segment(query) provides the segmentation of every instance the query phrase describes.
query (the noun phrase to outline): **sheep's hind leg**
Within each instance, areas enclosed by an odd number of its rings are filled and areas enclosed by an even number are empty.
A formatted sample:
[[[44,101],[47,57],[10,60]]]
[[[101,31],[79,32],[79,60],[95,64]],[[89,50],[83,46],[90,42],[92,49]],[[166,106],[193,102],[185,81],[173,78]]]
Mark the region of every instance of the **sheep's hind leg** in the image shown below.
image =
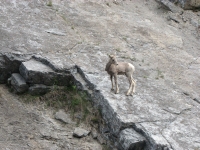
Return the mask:
[[[131,94],[132,96],[135,92],[136,82],[132,77],[133,87],[132,94]]]

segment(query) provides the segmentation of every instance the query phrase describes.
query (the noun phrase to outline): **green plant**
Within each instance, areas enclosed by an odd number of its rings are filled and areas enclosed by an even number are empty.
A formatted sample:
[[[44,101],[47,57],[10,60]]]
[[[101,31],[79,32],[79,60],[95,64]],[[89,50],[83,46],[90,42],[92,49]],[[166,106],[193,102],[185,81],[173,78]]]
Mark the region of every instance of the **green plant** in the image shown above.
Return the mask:
[[[154,78],[158,80],[160,78],[164,79],[164,75],[163,75],[162,71],[157,68],[157,76]]]
[[[147,76],[142,76],[145,78],[147,78]]]
[[[123,37],[122,39],[126,42],[128,42],[127,39],[127,37]]]
[[[60,15],[60,16],[64,21],[68,23],[66,17],[64,15]]]
[[[48,1],[47,6],[52,7],[53,6],[52,1],[53,0],[49,0],[49,3]]]
[[[77,125],[81,123],[81,122],[85,122],[89,124],[99,124],[101,120],[101,114],[99,110],[94,108],[93,108],[91,103],[88,99],[88,97],[87,93],[83,91],[79,91],[75,85],[71,84],[68,86],[59,86],[55,85],[52,87],[50,92],[42,96],[32,96],[27,93],[20,95],[21,99],[26,103],[31,103],[35,104],[35,103],[44,108],[46,108],[50,107],[56,109],[54,110],[62,109],[66,110],[70,113],[72,118],[77,122]],[[77,114],[81,114],[81,118],[76,118]]]
[[[136,61],[138,60],[134,57],[125,56],[121,56],[121,58],[126,59],[130,59],[132,61]]]
[[[110,7],[110,5],[107,1],[106,5]]]
[[[74,26],[71,26],[71,29],[74,30],[75,29]]]
[[[120,52],[121,51],[120,48],[116,48],[116,51]]]
[[[136,61],[138,60],[134,57],[130,58],[131,61]]]
[[[91,118],[91,120],[94,124],[98,124],[99,122],[99,118],[98,117],[95,117]]]
[[[103,145],[103,150],[111,150],[111,148],[107,145]]]

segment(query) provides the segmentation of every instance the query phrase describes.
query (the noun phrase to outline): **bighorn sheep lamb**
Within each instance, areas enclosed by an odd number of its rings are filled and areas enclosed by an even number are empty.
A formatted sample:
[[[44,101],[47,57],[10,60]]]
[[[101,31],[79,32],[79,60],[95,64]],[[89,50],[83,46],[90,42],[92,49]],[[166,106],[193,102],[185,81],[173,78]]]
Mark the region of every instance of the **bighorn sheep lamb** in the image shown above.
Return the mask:
[[[116,88],[115,92],[116,94],[119,93],[119,89],[117,79],[117,75],[125,75],[127,77],[130,84],[129,90],[128,90],[126,95],[128,96],[129,95],[133,95],[133,94],[135,91],[136,82],[134,80],[132,76],[133,72],[135,71],[135,67],[131,64],[126,62],[117,62],[116,58],[117,57],[113,55],[109,55],[110,60],[109,61],[106,65],[105,71],[107,71],[107,72],[110,76],[111,81],[112,85],[112,89],[110,90],[114,90],[114,86],[113,77],[114,75],[115,84]]]

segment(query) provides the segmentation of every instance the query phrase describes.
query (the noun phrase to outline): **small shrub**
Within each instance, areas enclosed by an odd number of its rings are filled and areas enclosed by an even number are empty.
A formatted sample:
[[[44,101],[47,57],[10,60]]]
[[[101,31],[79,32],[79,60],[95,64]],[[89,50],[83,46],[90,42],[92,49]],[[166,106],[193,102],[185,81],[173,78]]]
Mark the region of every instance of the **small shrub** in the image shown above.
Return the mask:
[[[107,1],[106,5],[110,7],[110,5]]]
[[[119,52],[121,51],[120,48],[116,48],[116,51]]]
[[[47,6],[52,7],[53,5],[51,0],[47,3]]]
[[[154,78],[158,80],[160,78],[164,79],[164,75],[163,75],[162,71],[157,68],[157,76]]]

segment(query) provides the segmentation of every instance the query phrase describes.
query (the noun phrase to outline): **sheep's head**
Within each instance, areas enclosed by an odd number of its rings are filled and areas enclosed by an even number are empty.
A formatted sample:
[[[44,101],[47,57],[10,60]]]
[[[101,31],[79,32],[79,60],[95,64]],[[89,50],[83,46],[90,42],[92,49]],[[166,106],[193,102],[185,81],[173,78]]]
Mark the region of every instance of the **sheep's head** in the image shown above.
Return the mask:
[[[109,61],[110,64],[116,64],[117,65],[118,64],[116,58],[116,56],[114,55],[109,55],[110,60]]]
[[[110,60],[109,61],[106,65],[105,71],[108,71],[111,65],[113,64],[118,65],[116,58],[114,55],[109,55]]]

